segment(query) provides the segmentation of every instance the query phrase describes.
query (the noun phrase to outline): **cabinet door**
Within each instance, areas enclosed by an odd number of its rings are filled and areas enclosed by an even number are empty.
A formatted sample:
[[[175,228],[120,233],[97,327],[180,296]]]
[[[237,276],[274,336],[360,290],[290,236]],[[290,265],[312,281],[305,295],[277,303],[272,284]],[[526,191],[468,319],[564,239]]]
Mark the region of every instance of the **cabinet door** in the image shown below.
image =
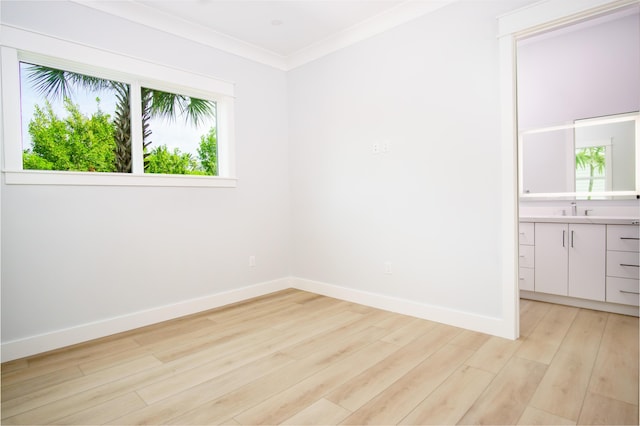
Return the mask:
[[[519,290],[535,291],[534,282],[534,268],[519,267]]]
[[[634,252],[640,252],[640,228],[636,225],[607,225],[607,250]]]
[[[533,268],[535,264],[535,251],[534,246],[519,245],[519,266],[527,268]]]
[[[640,280],[612,277],[606,277],[606,301],[608,302],[631,305],[638,306],[640,305]]]
[[[534,223],[519,222],[519,245],[535,245]]]
[[[607,276],[635,279],[640,279],[640,262],[639,253],[635,252],[609,251],[608,250],[606,263],[607,265]]]
[[[606,225],[584,224],[569,224],[569,277],[568,296],[603,301],[606,295],[605,277],[606,253]]]
[[[555,223],[535,223],[535,292],[541,292],[568,296],[568,225]]]

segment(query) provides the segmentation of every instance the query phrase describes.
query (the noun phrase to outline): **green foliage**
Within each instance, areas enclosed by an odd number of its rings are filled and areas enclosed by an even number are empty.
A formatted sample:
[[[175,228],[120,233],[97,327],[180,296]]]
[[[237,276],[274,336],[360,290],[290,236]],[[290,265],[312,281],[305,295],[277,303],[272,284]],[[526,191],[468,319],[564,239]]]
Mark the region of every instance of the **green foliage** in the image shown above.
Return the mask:
[[[218,176],[218,166],[217,153],[218,155],[216,128],[212,127],[207,135],[201,136],[200,144],[197,150],[201,165],[202,168],[207,175]]]
[[[110,90],[114,85],[123,84],[117,82],[61,70],[40,65],[29,64],[27,78],[36,90],[39,93],[50,99],[54,99],[59,98],[63,99],[72,97],[74,87],[84,87],[93,91]]]
[[[28,170],[53,170],[54,164],[50,161],[40,156],[33,153],[26,149],[23,153],[23,169]]]
[[[576,167],[586,169],[588,168],[592,171],[591,176],[593,176],[593,172],[597,172],[599,174],[603,174],[605,167],[605,146],[594,146],[592,147],[582,148],[576,150]]]
[[[109,171],[131,172],[132,163],[131,154],[131,125],[130,88],[128,84],[43,66],[30,64],[28,70],[28,79],[37,91],[48,98],[69,97],[75,89],[82,88],[96,92],[105,90],[115,94],[117,102],[113,125],[116,130],[111,132],[114,145],[113,151],[114,164]],[[199,124],[210,117],[215,116],[216,102],[166,92],[154,89],[141,88],[143,140],[143,149],[146,157],[151,154],[146,150],[152,142],[149,121],[153,118],[163,118],[171,121],[180,117],[187,123]],[[145,171],[155,173],[174,173],[166,170],[189,170],[189,166],[177,166],[185,161],[180,153],[162,153],[158,150],[154,163],[157,171],[149,170],[150,164],[149,159],[145,157]],[[28,165],[43,167],[47,166],[38,160],[28,158],[23,161],[26,169]],[[59,168],[64,161],[52,160],[54,170],[82,170],[78,168]],[[188,172],[192,174],[203,174],[201,167]],[[46,153],[52,155],[53,148]],[[29,158],[30,152],[24,153]],[[43,159],[50,159],[44,155]]]
[[[592,192],[594,183],[593,178],[597,175],[603,175],[605,170],[606,163],[605,158],[605,146],[594,146],[592,147],[582,148],[576,150],[576,168],[588,170],[590,178],[589,181],[588,192]]]
[[[116,142],[114,134],[118,131],[118,126],[110,120],[110,116],[98,110],[93,116],[87,117],[80,112],[79,107],[66,98],[64,103],[68,116],[62,119],[56,116],[50,103],[46,102],[44,108],[36,106],[33,119],[29,124],[29,130],[32,140],[32,147],[23,152],[23,169],[40,170],[62,170],[112,172],[119,171],[117,154],[119,146]],[[216,130],[213,126],[206,135],[201,136],[197,159],[191,153],[182,153],[177,147],[171,152],[164,144],[145,154],[146,173],[171,174],[217,175],[217,145]]]
[[[195,159],[191,153],[182,153],[177,147],[172,152],[164,145],[154,148],[151,152],[147,153],[145,161],[146,165],[145,172],[149,173],[170,174],[209,175],[217,175],[217,145],[216,131],[215,127],[210,129],[207,135],[201,136],[200,144],[197,150],[199,158]]]
[[[116,172],[131,172],[132,165],[131,150],[132,139],[131,130],[130,88],[128,84],[98,78],[38,65],[28,65],[28,78],[38,92],[48,98],[63,97],[67,117],[58,118],[47,100],[43,108],[36,106],[33,118],[29,125],[32,147],[23,152],[23,169]],[[181,118],[187,123],[197,124],[209,117],[215,116],[216,102],[199,99],[141,87],[142,103],[142,137],[145,173],[218,175],[216,128],[211,128],[207,134],[202,136],[197,150],[198,158],[189,153],[183,153],[178,149],[171,151],[164,145],[150,150],[151,136],[150,120],[155,117],[170,120]],[[98,104],[98,112],[87,118],[69,98],[75,90],[82,88],[95,92],[106,91],[115,94],[116,106],[113,118],[101,111]]]
[[[147,111],[151,117],[157,118],[161,118],[172,121],[178,118],[183,118],[186,123],[200,124],[203,120],[215,114],[216,104],[214,101],[200,99],[154,89],[141,88],[142,104],[143,112]]]
[[[171,153],[166,146],[162,145],[153,149],[147,157],[147,167],[145,171],[149,173],[176,174],[190,174],[205,175],[203,171],[199,170],[199,166],[197,161],[190,153],[181,153],[179,149],[175,148]]]
[[[36,106],[33,119],[29,124],[28,130],[32,140],[32,147],[23,152],[23,168],[28,169],[87,171],[110,172],[115,171],[114,162],[114,128],[109,115],[103,113],[98,107],[98,112],[89,118],[80,113],[79,107],[66,98],[63,103],[69,115],[63,119],[56,116],[50,103],[46,102],[44,108]]]

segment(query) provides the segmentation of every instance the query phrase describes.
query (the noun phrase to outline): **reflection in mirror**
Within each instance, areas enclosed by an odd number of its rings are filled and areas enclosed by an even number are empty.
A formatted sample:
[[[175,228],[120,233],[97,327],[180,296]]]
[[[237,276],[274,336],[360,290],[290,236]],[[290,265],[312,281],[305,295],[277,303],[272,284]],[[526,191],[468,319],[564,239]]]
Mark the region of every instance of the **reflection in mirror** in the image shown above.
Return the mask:
[[[576,192],[596,192],[611,191],[611,158],[610,151],[611,145],[600,144],[581,148],[576,147],[575,158],[576,165],[575,170],[575,188]]]
[[[546,198],[560,196],[574,196],[578,199],[605,199],[615,195],[622,196],[635,196],[637,172],[638,135],[640,131],[640,115],[636,112],[595,118],[575,120],[574,124],[536,129],[521,132],[519,137],[520,169],[520,195],[525,198]]]
[[[576,192],[629,191],[633,191],[635,187],[636,163],[636,131],[638,114],[634,113],[592,119],[576,120],[575,138],[576,160]]]

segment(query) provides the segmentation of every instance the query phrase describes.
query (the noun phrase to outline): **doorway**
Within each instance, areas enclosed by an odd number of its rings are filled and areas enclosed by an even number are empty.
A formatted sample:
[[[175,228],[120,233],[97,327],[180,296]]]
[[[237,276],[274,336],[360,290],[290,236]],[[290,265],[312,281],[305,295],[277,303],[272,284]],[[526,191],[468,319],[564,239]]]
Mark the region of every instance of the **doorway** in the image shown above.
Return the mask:
[[[622,1],[600,0],[585,1],[581,0],[554,0],[535,4],[500,17],[499,24],[501,91],[502,162],[503,185],[501,189],[505,195],[502,211],[504,259],[503,271],[504,281],[503,305],[506,319],[511,315],[515,337],[519,336],[519,302],[520,298],[519,285],[520,272],[519,247],[519,224],[520,212],[524,207],[520,204],[519,159],[521,153],[518,149],[517,140],[519,121],[522,112],[518,110],[519,98],[517,83],[518,43],[528,39],[530,44],[535,36],[543,40],[550,37],[556,32],[571,33],[578,25],[585,26],[591,25],[598,20],[606,20],[618,12],[637,4],[636,0]]]

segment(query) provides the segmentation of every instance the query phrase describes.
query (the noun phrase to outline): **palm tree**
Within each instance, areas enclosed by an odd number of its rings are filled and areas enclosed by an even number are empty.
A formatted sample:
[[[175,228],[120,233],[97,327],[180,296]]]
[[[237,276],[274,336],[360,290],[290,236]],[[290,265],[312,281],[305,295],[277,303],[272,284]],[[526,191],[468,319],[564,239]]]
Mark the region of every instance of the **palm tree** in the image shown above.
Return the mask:
[[[118,172],[131,172],[132,168],[131,147],[131,127],[130,88],[128,84],[89,76],[73,72],[61,70],[40,65],[30,65],[27,76],[30,81],[38,92],[48,98],[71,98],[72,87],[81,87],[98,92],[106,90],[115,93],[116,103],[115,117],[113,121],[115,128],[114,136],[116,145],[115,154],[115,167]],[[148,154],[147,147],[152,143],[151,138],[150,119],[155,118],[162,118],[174,121],[179,115],[184,117],[186,123],[197,125],[204,119],[214,114],[216,105],[213,101],[180,95],[153,89],[141,88],[143,143],[143,150],[145,158]]]
[[[577,150],[575,159],[576,163],[576,168],[589,169],[589,185],[588,192],[592,192],[593,188],[594,178],[596,176],[596,172],[600,175],[602,175],[605,169],[605,146],[594,146],[592,147],[583,148]]]

